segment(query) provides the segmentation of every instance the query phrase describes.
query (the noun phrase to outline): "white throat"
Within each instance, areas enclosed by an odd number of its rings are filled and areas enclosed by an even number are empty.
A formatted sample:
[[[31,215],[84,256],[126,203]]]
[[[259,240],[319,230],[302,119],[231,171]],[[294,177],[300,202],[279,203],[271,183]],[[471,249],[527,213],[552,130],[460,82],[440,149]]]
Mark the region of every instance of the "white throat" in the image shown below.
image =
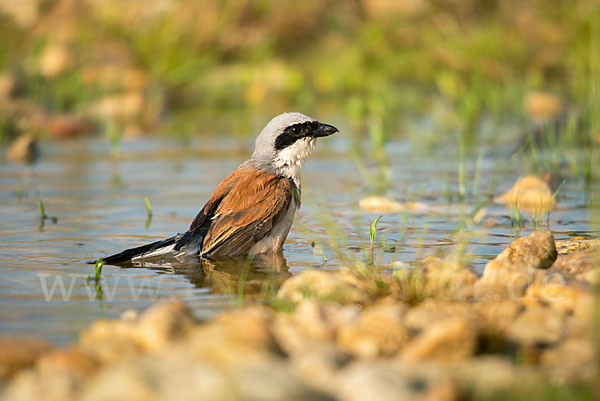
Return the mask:
[[[316,138],[305,137],[296,141],[296,142],[284,149],[278,152],[273,161],[273,166],[280,175],[287,177],[293,180],[296,185],[300,188],[300,181],[299,176],[302,165],[306,158],[310,155],[314,148],[316,142]]]

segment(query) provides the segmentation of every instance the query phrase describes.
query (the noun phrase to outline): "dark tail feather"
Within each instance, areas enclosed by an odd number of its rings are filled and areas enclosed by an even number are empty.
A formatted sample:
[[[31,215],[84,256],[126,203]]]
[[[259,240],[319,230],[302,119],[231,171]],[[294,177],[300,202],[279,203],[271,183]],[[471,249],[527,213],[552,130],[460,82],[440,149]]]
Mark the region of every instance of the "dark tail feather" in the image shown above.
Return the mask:
[[[167,246],[172,245],[176,240],[179,236],[175,236],[170,238],[154,242],[143,246],[127,249],[117,254],[111,255],[107,257],[103,258],[104,263],[113,265],[125,263],[131,261],[131,259],[135,257],[155,250]]]

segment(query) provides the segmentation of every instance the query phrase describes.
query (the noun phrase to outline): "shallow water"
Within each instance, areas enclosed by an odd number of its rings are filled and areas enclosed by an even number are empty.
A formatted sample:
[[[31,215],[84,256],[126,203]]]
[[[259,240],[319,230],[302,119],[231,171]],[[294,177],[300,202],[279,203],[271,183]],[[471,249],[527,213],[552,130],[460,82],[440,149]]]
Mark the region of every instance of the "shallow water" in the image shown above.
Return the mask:
[[[285,260],[259,262],[251,269],[244,268],[243,263],[169,265],[124,268],[104,266],[101,283],[102,293],[85,279],[94,269],[86,261],[184,231],[219,182],[251,153],[253,140],[228,137],[199,139],[191,143],[148,138],[124,141],[118,159],[110,157],[110,147],[101,139],[42,144],[42,160],[31,167],[0,164],[1,231],[0,240],[0,332],[39,334],[61,345],[75,339],[78,331],[97,318],[117,317],[128,308],[142,310],[158,300],[173,296],[182,298],[191,305],[198,316],[207,317],[238,302],[243,293],[258,296],[276,288],[276,283],[307,268],[336,269],[345,263],[329,245],[330,229],[339,230],[344,254],[369,261],[368,225],[377,214],[362,214],[358,208],[358,200],[371,192],[374,180],[364,176],[351,155],[356,154],[348,136],[337,135],[318,144],[318,149],[303,170],[303,204],[285,246]],[[367,162],[363,170],[373,175],[380,170],[389,173],[389,193],[401,202],[418,201],[426,206],[426,211],[384,216],[378,225],[374,264],[384,269],[392,269],[395,261],[412,262],[430,254],[455,252],[457,240],[462,238],[475,270],[481,272],[485,262],[500,252],[515,236],[527,234],[536,228],[530,220],[521,228],[512,227],[507,207],[487,204],[483,222],[465,230],[468,235],[456,235],[457,228],[476,203],[486,199],[485,189],[495,176],[498,181],[496,195],[508,189],[524,171],[520,163],[507,164],[510,154],[510,146],[484,148],[477,168],[477,156],[465,161],[467,193],[472,193],[475,171],[479,171],[477,195],[458,203],[458,151],[450,144],[416,151],[410,140],[399,140],[386,147],[388,165],[382,169],[381,163]],[[558,197],[558,207],[544,221],[559,239],[580,235],[598,237],[597,225],[590,224],[591,214],[582,181],[573,178],[566,181]],[[43,200],[47,214],[58,218],[57,223],[47,220],[41,225],[37,203],[38,198]],[[148,221],[144,204],[146,195],[152,203],[153,217]],[[371,154],[366,150],[361,160],[369,160]]]

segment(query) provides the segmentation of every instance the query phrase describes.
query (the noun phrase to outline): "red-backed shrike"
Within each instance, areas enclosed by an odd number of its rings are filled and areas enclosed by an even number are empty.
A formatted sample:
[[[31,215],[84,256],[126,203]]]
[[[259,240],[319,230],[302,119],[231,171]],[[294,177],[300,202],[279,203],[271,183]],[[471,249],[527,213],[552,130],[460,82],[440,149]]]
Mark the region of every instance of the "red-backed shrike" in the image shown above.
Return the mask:
[[[236,169],[219,184],[206,204],[193,221],[187,232],[143,246],[129,249],[103,259],[106,264],[115,264],[161,258],[180,259],[192,256],[213,259],[251,254],[264,254],[280,252],[292,224],[295,212],[300,206],[300,168],[313,149],[317,138],[331,135],[339,131],[335,127],[321,123],[301,113],[284,113],[272,119],[257,137],[254,152],[250,158]]]

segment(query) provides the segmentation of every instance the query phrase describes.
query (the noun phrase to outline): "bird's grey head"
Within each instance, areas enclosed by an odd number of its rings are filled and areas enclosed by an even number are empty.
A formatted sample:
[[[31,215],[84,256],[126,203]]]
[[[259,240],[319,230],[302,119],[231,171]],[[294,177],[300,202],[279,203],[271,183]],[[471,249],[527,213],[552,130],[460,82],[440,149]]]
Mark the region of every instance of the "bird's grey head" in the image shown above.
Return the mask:
[[[296,112],[280,114],[272,119],[264,128],[256,140],[254,153],[250,159],[256,167],[268,170],[293,179],[297,181],[300,168],[305,159],[309,156],[313,149],[317,138],[331,135],[339,131],[331,125],[321,123],[308,116]]]

